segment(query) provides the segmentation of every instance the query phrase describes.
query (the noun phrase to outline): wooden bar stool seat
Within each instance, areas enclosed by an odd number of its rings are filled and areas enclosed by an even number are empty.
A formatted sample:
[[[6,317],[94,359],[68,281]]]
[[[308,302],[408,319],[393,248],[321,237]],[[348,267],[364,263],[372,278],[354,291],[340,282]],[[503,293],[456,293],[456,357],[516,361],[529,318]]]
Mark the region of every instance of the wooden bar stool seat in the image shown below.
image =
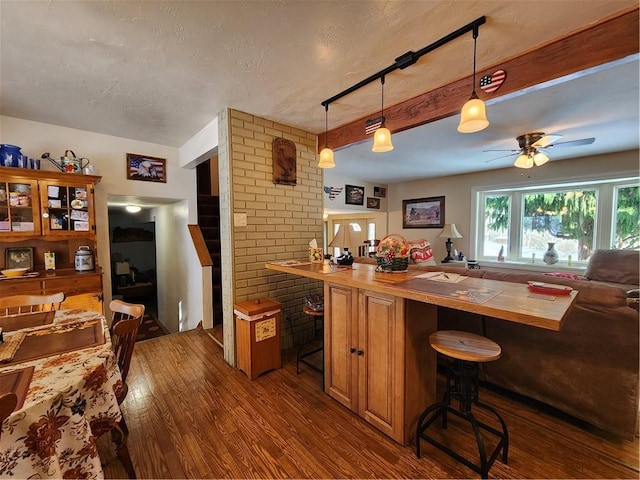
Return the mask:
[[[306,342],[299,346],[296,359],[296,373],[300,373],[300,364],[303,364],[316,371],[322,373],[324,369],[309,361],[307,358],[319,352],[323,352],[323,340],[321,337],[319,346],[317,346],[318,339],[318,335],[322,336],[323,330],[323,322],[324,312],[315,310],[304,304],[303,309],[304,313],[313,317],[314,319],[314,338]],[[315,348],[308,349],[309,345],[315,345]],[[320,323],[320,328],[318,328],[318,319]],[[324,359],[322,359],[322,367],[323,365]]]
[[[502,452],[502,460],[506,465],[508,456],[508,433],[506,423],[493,407],[480,402],[478,396],[478,364],[496,360],[501,357],[501,349],[498,344],[485,337],[461,331],[445,330],[435,332],[429,336],[429,342],[432,348],[446,357],[449,361],[447,368],[447,386],[442,401],[430,406],[423,412],[418,421],[416,439],[416,455],[420,458],[420,440],[425,440],[481,475],[483,479],[488,477],[488,472],[498,455]],[[477,464],[457,453],[428,434],[427,429],[441,416],[443,429],[447,428],[448,412],[471,423],[478,449],[480,462]],[[476,419],[472,412],[472,404],[493,413],[501,425],[501,431]],[[484,430],[496,436],[499,440],[493,452],[488,456],[485,448],[481,430]],[[452,399],[459,400],[459,408],[452,406]]]

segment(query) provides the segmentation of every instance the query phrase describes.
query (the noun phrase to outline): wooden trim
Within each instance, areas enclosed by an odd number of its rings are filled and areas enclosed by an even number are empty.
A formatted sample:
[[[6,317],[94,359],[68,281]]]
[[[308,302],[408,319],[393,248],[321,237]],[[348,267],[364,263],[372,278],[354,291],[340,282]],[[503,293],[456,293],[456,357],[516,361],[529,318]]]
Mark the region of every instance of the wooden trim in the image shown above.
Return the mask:
[[[507,71],[507,79],[498,92],[491,94],[484,93],[481,89],[477,89],[478,96],[484,100],[497,98],[515,92],[558,78],[626,57],[639,52],[639,9],[636,7],[618,16],[607,19],[593,26],[582,30],[477,72],[476,78],[491,74],[500,69]],[[390,107],[385,107],[385,125],[393,132],[402,131],[458,114],[465,101],[469,99],[472,80],[471,75],[467,77],[435,89]],[[378,114],[373,113],[328,132],[328,146],[334,150],[364,140],[369,137],[364,131],[365,120]],[[325,145],[325,134],[318,134],[318,150]]]
[[[188,227],[194,246],[200,262],[201,266],[212,266],[213,264],[210,254],[207,248],[206,243],[203,236],[199,225],[189,224]]]

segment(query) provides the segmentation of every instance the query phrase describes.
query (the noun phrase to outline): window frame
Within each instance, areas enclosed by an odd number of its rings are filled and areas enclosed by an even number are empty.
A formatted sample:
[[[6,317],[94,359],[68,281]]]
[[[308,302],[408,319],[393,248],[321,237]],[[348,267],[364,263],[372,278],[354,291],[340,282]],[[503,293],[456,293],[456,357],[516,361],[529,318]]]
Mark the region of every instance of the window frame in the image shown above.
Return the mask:
[[[640,177],[634,175],[626,176],[615,178],[598,178],[568,179],[562,182],[542,181],[535,184],[521,183],[505,185],[473,187],[471,198],[471,223],[470,230],[472,234],[474,258],[482,264],[510,268],[569,270],[583,271],[589,261],[578,261],[574,258],[570,267],[566,262],[548,266],[538,257],[534,264],[521,256],[521,245],[523,225],[522,213],[523,205],[523,195],[541,192],[562,191],[577,189],[596,189],[596,212],[594,224],[594,250],[600,248],[612,248],[616,226],[617,194],[619,188],[639,186]],[[485,219],[484,212],[486,196],[510,196],[509,221],[509,247],[504,262],[498,262],[497,258],[483,255]]]

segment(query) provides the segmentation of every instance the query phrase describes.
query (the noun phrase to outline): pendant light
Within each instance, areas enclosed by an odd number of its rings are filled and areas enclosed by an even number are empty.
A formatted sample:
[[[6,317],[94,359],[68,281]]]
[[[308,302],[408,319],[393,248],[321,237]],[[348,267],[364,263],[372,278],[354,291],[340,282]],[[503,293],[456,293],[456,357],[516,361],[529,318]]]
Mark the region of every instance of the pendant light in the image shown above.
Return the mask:
[[[391,151],[394,148],[392,144],[390,131],[385,127],[384,118],[384,87],[385,79],[384,75],[381,76],[382,94],[381,113],[382,123],[380,127],[374,133],[374,140],[373,144],[372,151],[378,153]]]
[[[328,103],[325,106],[325,146],[320,153],[320,160],[319,158],[318,168],[335,168],[334,154],[332,150],[328,146]]]
[[[471,97],[464,105],[461,112],[461,118],[457,130],[462,133],[474,133],[482,130],[489,126],[489,122],[486,116],[486,110],[484,102],[478,98],[475,88],[476,82],[476,51],[478,31],[478,26],[473,27],[474,51],[473,74],[473,89]]]

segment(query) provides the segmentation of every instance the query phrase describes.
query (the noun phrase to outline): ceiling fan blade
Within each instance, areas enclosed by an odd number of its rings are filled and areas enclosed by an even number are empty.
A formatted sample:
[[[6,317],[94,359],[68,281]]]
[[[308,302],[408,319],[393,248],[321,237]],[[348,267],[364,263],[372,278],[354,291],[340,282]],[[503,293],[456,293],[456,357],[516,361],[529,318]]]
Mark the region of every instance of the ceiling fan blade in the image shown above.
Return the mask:
[[[515,153],[520,152],[520,149],[490,149],[488,150],[483,150],[483,152],[513,152]]]
[[[591,138],[587,138],[570,141],[556,143],[550,144],[543,148],[567,147],[575,146],[588,145],[594,143],[595,139],[594,137],[589,137]]]
[[[544,136],[538,140],[534,142],[531,146],[537,148],[544,148],[563,137],[559,134],[550,134]]]
[[[489,163],[500,159],[514,156],[519,154],[520,152],[520,150],[518,150],[513,153],[488,160],[485,161],[485,163]]]

